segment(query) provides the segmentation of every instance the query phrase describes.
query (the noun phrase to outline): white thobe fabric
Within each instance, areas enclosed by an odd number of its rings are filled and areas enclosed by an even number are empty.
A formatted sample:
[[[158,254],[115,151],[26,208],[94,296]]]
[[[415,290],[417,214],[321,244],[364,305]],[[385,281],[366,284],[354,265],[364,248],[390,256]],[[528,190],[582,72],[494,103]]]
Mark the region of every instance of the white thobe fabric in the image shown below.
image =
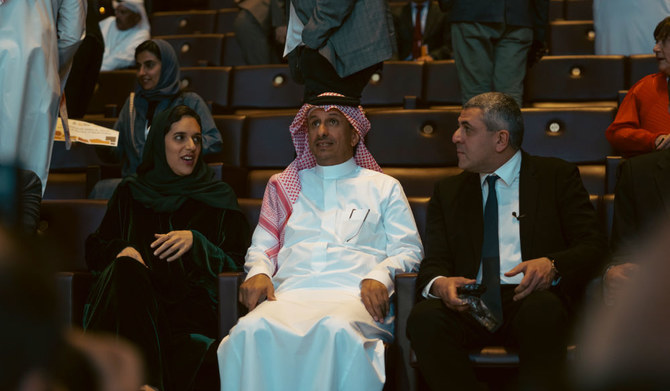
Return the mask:
[[[272,276],[277,301],[266,301],[240,320],[220,345],[218,352],[222,390],[381,390],[385,380],[383,341],[392,341],[393,310],[383,322],[375,322],[365,308],[360,297],[360,282],[368,277],[384,283],[391,295],[394,288],[393,280],[396,273],[417,270],[423,251],[410,207],[398,181],[386,175],[359,167],[352,159],[342,164],[325,167],[318,166],[299,172],[302,189],[285,227],[284,243],[278,254],[276,268],[264,252],[272,241],[271,236],[260,227],[255,230],[245,265],[249,278],[260,273]]]
[[[60,98],[75,53],[85,34],[86,0],[9,0],[0,6],[0,164],[13,164],[17,161],[21,168],[33,171],[39,176],[44,190],[46,184]]]
[[[109,17],[98,23],[104,40],[105,48],[101,67],[101,71],[106,71],[127,68],[135,65],[135,49],[143,42],[150,39],[150,27],[144,13],[139,24],[125,31],[118,30],[115,17]]]
[[[670,15],[670,0],[594,0],[593,7],[594,29],[596,34],[595,39],[595,53],[601,55],[620,55],[651,54],[654,44],[653,32],[657,24],[664,18]]]

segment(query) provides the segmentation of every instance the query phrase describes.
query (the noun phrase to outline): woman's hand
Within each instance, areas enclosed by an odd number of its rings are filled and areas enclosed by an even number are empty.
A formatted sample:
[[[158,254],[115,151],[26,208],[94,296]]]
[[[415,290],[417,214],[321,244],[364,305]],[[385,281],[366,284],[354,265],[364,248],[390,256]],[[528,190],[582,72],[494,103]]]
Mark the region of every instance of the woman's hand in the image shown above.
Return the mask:
[[[161,260],[167,258],[168,263],[169,262],[176,260],[192,248],[193,242],[193,233],[189,230],[183,230],[179,231],[172,231],[166,234],[155,234],[156,240],[151,243],[151,248],[155,248],[154,255],[159,257]]]
[[[116,258],[125,257],[123,256],[132,258],[136,260],[144,266],[146,267],[146,265],[142,258],[140,254],[135,248],[129,246],[125,248],[122,251],[117,254]]]

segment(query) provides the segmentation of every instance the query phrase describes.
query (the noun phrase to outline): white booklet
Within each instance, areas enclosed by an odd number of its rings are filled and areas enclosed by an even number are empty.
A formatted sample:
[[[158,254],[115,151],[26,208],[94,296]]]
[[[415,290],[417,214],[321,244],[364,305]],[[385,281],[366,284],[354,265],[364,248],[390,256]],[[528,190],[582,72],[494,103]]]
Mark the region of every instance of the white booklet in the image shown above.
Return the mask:
[[[69,119],[68,124],[71,141],[94,145],[117,146],[118,142],[118,131],[100,126],[95,124],[83,121]],[[65,141],[65,134],[61,118],[58,118],[54,140],[57,141]]]

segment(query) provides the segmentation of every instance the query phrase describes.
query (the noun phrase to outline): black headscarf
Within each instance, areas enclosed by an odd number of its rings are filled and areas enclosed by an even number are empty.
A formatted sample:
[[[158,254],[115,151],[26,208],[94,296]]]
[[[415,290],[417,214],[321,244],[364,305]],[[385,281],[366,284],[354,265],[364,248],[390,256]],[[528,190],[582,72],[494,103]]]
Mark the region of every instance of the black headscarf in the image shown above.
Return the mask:
[[[171,125],[168,119],[171,112],[180,106],[162,112],[155,117],[144,148],[142,162],[137,170],[137,174],[129,176],[122,181],[122,185],[129,186],[134,199],[157,212],[172,212],[176,210],[189,198],[202,202],[213,207],[240,211],[233,189],[228,184],[214,178],[214,171],[202,160],[202,151],[198,159],[192,173],[186,176],[180,176],[174,173],[167,163],[165,149],[165,137]]]

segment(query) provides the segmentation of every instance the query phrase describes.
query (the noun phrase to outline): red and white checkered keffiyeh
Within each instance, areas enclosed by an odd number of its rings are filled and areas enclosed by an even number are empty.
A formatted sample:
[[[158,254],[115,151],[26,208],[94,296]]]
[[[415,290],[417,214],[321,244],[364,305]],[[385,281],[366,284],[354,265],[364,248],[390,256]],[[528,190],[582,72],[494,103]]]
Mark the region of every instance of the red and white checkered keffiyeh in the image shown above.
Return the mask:
[[[301,188],[298,172],[302,170],[314,167],[317,162],[309,147],[307,117],[312,108],[321,108],[325,111],[338,110],[344,115],[360,137],[354,156],[355,162],[361,167],[380,172],[382,171],[364,144],[364,138],[370,129],[370,122],[366,117],[362,107],[347,106],[330,104],[317,106],[306,103],[301,108],[290,126],[291,133],[297,157],[283,172],[273,175],[269,180],[265,190],[259,222],[260,226],[276,239],[276,243],[265,251],[269,258],[273,261],[276,273],[277,267],[277,255],[283,243],[284,227],[292,211],[292,206],[298,198]],[[343,97],[343,95],[335,93],[323,93],[318,97],[329,96]]]

